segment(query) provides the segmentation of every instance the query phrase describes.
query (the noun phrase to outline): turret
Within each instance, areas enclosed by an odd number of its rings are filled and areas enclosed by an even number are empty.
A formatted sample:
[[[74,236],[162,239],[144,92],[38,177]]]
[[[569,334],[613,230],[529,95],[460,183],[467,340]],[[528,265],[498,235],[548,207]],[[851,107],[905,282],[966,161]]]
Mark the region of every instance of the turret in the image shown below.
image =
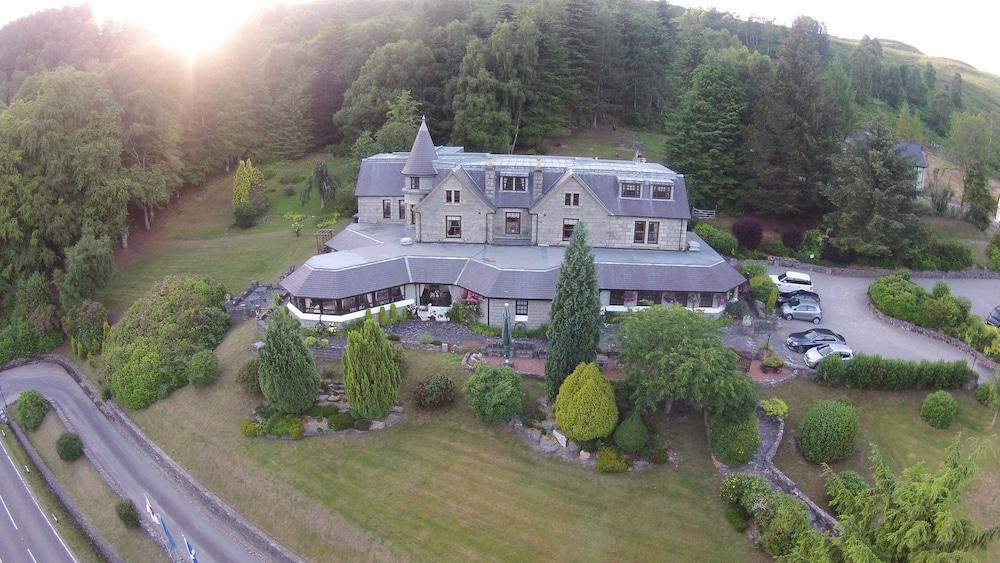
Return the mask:
[[[423,117],[419,128],[405,164],[402,170],[404,184],[403,189],[406,213],[405,224],[410,227],[415,224],[415,219],[412,215],[412,209],[430,190],[433,186],[433,178],[438,174],[433,164],[437,156],[435,147],[426,124],[426,120]]]

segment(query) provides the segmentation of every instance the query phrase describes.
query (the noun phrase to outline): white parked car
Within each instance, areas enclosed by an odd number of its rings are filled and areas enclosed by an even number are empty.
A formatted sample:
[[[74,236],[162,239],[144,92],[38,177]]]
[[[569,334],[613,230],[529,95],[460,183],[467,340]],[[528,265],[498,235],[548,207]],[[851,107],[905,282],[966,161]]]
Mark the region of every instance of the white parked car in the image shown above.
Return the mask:
[[[815,368],[820,362],[824,358],[829,355],[834,354],[839,355],[844,362],[853,359],[853,350],[845,344],[832,343],[825,345],[816,347],[809,350],[804,354],[804,361],[808,367]]]
[[[774,283],[778,286],[779,293],[790,293],[801,290],[813,291],[813,284],[809,275],[804,273],[791,271],[787,271],[778,275],[771,275],[770,277]]]

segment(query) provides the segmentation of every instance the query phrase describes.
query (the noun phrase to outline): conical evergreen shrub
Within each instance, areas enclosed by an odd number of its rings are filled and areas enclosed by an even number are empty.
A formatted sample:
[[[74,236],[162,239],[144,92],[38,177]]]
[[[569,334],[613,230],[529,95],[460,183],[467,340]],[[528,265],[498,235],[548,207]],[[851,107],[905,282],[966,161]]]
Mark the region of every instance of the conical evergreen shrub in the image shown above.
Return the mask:
[[[613,434],[613,440],[618,447],[625,451],[634,453],[643,449],[647,443],[648,437],[648,430],[642,420],[639,409],[636,409],[616,428]]]
[[[312,406],[320,385],[313,358],[302,341],[298,322],[289,315],[285,309],[280,309],[271,315],[265,335],[265,347],[261,349],[258,374],[261,392],[272,408],[282,413],[298,414]]]
[[[380,329],[372,319],[368,318],[360,330],[349,332],[346,352],[344,358],[344,380],[346,397],[354,413],[365,419],[378,419],[387,415],[396,400],[401,380],[400,368],[394,357],[391,346]]]
[[[582,442],[605,437],[611,434],[618,422],[618,412],[612,388],[595,363],[581,363],[563,382],[556,400],[556,423],[571,440]]]

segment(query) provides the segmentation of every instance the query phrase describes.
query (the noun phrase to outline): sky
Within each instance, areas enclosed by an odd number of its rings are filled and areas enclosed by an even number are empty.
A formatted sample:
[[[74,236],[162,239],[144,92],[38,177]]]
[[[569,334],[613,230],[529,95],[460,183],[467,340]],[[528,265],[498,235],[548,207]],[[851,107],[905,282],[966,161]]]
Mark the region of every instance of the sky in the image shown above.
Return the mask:
[[[1000,75],[1000,51],[993,42],[996,21],[1000,20],[1000,3],[993,0],[952,0],[946,3],[936,2],[885,0],[796,1],[789,0],[675,0],[671,3],[692,7],[715,8],[744,17],[756,15],[788,25],[799,15],[809,15],[826,24],[830,34],[857,40],[864,35],[894,39],[915,46],[927,55],[961,60],[983,70]],[[150,29],[163,44],[193,58],[222,42],[234,28],[264,7],[283,2],[276,0],[90,0],[95,16],[101,21],[108,19],[138,24]],[[43,9],[67,5],[67,0],[0,0],[0,25]]]

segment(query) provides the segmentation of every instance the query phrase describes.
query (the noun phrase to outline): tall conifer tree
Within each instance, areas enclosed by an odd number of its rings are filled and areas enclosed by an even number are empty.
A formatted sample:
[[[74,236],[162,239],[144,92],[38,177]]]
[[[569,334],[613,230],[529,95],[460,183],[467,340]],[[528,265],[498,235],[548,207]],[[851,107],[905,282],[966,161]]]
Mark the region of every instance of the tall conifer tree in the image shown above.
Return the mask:
[[[577,223],[565,255],[550,313],[551,322],[547,334],[549,345],[545,366],[545,386],[548,394],[552,399],[556,396],[563,381],[581,362],[590,362],[594,360],[599,339],[600,302],[593,255],[586,241],[587,233],[583,223]]]
[[[260,354],[259,379],[261,391],[270,406],[279,412],[295,414],[303,412],[312,405],[320,384],[312,356],[302,341],[298,324],[283,308],[271,315],[265,335],[265,345]]]
[[[366,318],[361,331],[353,331],[348,334],[347,350],[344,359],[344,381],[347,400],[351,405],[352,411],[366,419],[376,419],[386,416],[396,400],[401,380],[401,374],[390,344],[381,330],[371,318]]]

